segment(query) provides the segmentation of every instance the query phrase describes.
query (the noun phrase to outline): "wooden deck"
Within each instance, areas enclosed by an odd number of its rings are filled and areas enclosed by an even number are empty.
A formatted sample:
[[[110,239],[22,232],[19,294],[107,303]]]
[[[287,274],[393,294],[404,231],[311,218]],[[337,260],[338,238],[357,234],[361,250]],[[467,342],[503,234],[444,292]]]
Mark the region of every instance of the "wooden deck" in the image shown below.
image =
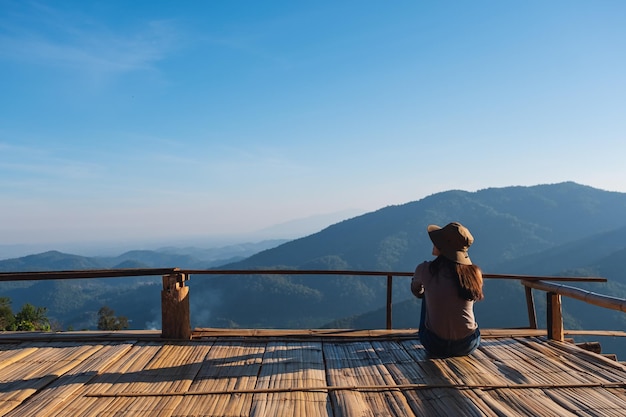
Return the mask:
[[[432,360],[425,353],[414,330],[378,331],[313,330],[305,331],[200,329],[195,331],[193,340],[181,342],[162,340],[157,332],[81,332],[56,334],[44,333],[0,333],[0,416],[302,416],[411,416],[426,415],[515,416],[626,415],[626,366],[565,342],[549,341],[542,330],[483,330],[483,342],[478,351],[468,357]]]

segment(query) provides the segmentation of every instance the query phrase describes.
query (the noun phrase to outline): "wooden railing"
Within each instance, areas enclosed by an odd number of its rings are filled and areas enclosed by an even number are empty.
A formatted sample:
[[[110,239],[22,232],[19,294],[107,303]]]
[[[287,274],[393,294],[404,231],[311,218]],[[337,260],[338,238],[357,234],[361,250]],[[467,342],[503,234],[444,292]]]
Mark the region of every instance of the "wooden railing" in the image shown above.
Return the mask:
[[[525,286],[530,326],[532,328],[537,328],[537,326],[532,289],[545,291],[547,295],[546,328],[549,339],[564,341],[564,331],[562,311],[562,303],[561,296],[565,296],[580,300],[592,305],[615,310],[626,312],[626,299],[619,298],[595,293],[577,288],[564,285],[551,283],[542,281],[522,280],[522,284]]]
[[[170,339],[189,339],[191,335],[189,300],[189,289],[185,284],[191,275],[330,275],[373,276],[386,277],[386,329],[392,329],[392,299],[393,277],[413,277],[413,272],[334,270],[282,270],[278,269],[228,270],[187,270],[176,268],[150,268],[146,269],[120,269],[64,271],[22,272],[0,272],[0,282],[7,281],[106,278],[148,276],[163,276],[163,288],[161,293],[162,327],[162,337]],[[560,295],[570,296],[594,304],[626,311],[626,300],[590,293],[571,287],[548,283],[544,281],[585,282],[606,282],[606,278],[590,277],[558,277],[498,274],[482,274],[487,279],[520,280],[525,287],[530,328],[538,328],[531,288],[548,291],[548,333],[551,338],[563,340],[563,328],[560,299]]]

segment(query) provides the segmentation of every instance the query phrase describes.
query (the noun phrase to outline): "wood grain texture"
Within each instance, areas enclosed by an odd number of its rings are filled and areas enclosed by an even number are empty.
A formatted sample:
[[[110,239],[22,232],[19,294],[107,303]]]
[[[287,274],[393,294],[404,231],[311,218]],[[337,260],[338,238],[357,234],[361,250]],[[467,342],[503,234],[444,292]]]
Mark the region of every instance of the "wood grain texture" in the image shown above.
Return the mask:
[[[20,342],[12,335],[0,334],[0,416],[177,416],[382,416],[455,415],[483,416],[512,415],[626,415],[626,366],[601,355],[586,351],[572,343],[549,340],[537,329],[485,329],[486,336],[477,351],[468,357],[433,359],[427,355],[414,331],[273,331],[209,330],[189,341],[166,341],[142,332],[133,338],[131,332],[97,341],[88,333],[82,342],[78,331],[73,338],[48,336],[38,339],[32,334]]]

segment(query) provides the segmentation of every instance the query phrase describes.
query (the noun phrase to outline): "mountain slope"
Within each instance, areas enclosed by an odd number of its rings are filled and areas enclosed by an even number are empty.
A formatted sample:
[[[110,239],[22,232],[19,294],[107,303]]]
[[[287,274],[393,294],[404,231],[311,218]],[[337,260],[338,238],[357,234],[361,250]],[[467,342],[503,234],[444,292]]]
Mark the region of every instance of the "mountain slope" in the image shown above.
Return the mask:
[[[331,226],[313,235],[286,243],[276,248],[261,252],[237,264],[237,268],[279,265],[299,266],[312,261],[330,256],[339,257],[347,267],[358,269],[405,270],[413,267],[420,257],[429,255],[431,246],[425,231],[428,224],[445,224],[455,219],[469,227],[476,240],[471,252],[475,262],[485,268],[585,237],[591,234],[626,226],[626,194],[608,192],[568,182],[568,183],[530,187],[511,187],[481,190],[477,192],[453,191],[443,192],[403,205],[387,207]]]
[[[41,254],[29,255],[24,257],[5,260],[0,261],[0,271],[7,272],[11,272],[26,271],[31,272],[51,270],[53,271],[66,270],[101,269],[105,267],[103,262],[96,259],[76,255],[66,254],[56,251],[49,251]]]
[[[581,239],[569,242],[506,262],[495,267],[499,270],[504,268],[511,273],[520,273],[541,275],[554,273],[557,271],[587,267],[594,263],[605,264],[612,264],[616,260],[622,260],[626,259],[615,252],[623,251],[626,247],[626,227],[621,227],[605,232],[597,233]]]
[[[339,269],[412,271],[417,263],[430,258],[431,244],[426,233],[426,226],[431,223],[443,225],[456,219],[470,228],[476,240],[470,251],[473,261],[489,273],[528,273],[559,274],[569,266],[585,266],[607,251],[623,248],[623,240],[617,239],[626,225],[626,194],[607,192],[569,182],[560,184],[482,190],[477,192],[451,191],[435,194],[418,201],[386,208],[335,224],[313,235],[292,241],[227,266],[234,269],[260,268]],[[276,303],[290,303],[291,291],[270,283],[270,277],[251,277],[219,277],[203,278],[194,289],[194,297],[204,298],[207,294],[219,294],[214,305],[193,305],[197,311],[211,311],[211,317],[243,326],[256,326],[260,317],[265,317],[277,327],[287,326],[298,318],[321,325],[320,320],[330,317],[340,318],[364,313],[384,306],[385,283],[383,279],[343,277],[288,277],[288,281],[302,286],[297,310],[285,309],[273,315]],[[485,287],[488,301],[479,307],[488,325],[522,325],[526,315],[522,286],[517,282],[500,282],[488,281]],[[410,298],[407,279],[395,279],[394,299],[399,301]],[[586,253],[585,262],[571,262],[576,253]],[[603,238],[602,252],[594,249]],[[306,299],[306,289],[316,296]],[[310,320],[317,310],[319,321]]]
[[[226,266],[231,269],[278,268],[303,269],[412,271],[417,263],[431,258],[431,244],[426,233],[426,226],[431,223],[443,225],[450,221],[460,221],[470,228],[476,240],[470,251],[473,261],[489,273],[616,275],[621,273],[621,262],[624,258],[624,241],[621,237],[626,229],[626,194],[608,192],[568,182],[560,184],[520,187],[495,188],[471,192],[454,190],[431,195],[421,200],[384,208],[330,226],[312,235],[282,244]],[[384,277],[322,276],[229,276],[192,276],[191,282],[192,326],[293,327],[319,327],[336,320],[359,316],[384,307],[386,297]],[[89,288],[82,283],[73,301],[80,305],[58,317],[62,321],[98,308],[104,302],[131,319],[134,329],[158,322],[159,285],[146,281],[141,285],[134,286],[129,285],[123,288]],[[60,262],[58,253],[45,254],[46,262],[31,257],[32,265],[24,259],[0,261],[0,269],[17,270],[27,264],[45,270],[113,267],[117,265],[137,265],[190,268],[197,259],[179,250],[168,249],[165,255],[134,251],[115,258],[82,258],[68,255],[65,263]],[[519,283],[488,280],[485,285],[486,299],[476,307],[482,326],[519,326],[527,323],[522,287]],[[398,305],[412,297],[408,291],[408,278],[394,278],[394,302]],[[576,325],[587,319],[599,320],[607,324],[620,322],[605,321],[594,313],[582,318],[573,310],[570,320]],[[66,289],[37,283],[37,294],[71,292]],[[60,311],[64,303],[54,298],[40,298],[39,302],[49,304]],[[616,279],[605,290],[621,293],[623,281]],[[16,291],[5,286],[3,293],[9,296]],[[29,291],[21,291],[20,301],[29,296]],[[82,294],[94,294],[82,302]]]

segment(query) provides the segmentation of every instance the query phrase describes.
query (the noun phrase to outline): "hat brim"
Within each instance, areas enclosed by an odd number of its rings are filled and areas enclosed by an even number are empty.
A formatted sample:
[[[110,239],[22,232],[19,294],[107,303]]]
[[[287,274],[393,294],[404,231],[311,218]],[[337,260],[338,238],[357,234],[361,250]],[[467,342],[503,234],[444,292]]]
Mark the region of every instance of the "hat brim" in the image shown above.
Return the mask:
[[[427,229],[429,237],[433,244],[439,249],[441,249],[441,246],[440,248],[442,242],[440,234],[436,233],[437,231],[441,230],[441,227],[437,225],[431,224],[432,225],[428,225]]]
[[[442,229],[441,228],[441,227],[437,225],[431,224],[432,225],[428,225],[427,230],[429,234],[434,231]]]

